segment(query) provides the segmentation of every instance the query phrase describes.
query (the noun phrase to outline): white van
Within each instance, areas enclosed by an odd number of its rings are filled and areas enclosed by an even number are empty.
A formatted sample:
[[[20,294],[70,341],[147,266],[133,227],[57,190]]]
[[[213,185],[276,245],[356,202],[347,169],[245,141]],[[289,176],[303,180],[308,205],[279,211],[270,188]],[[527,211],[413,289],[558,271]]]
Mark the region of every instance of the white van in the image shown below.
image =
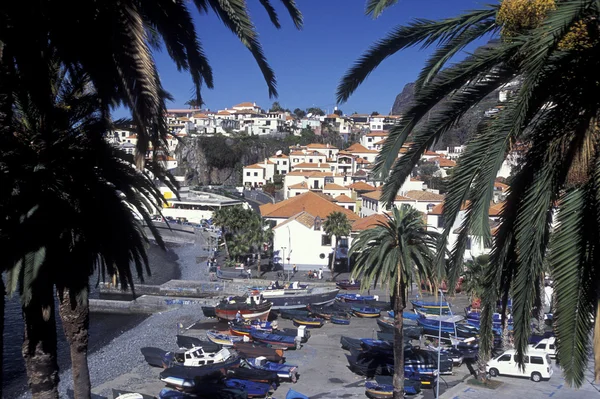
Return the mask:
[[[544,379],[550,379],[553,373],[551,362],[549,355],[543,351],[531,350],[524,357],[524,370],[520,368],[518,363],[515,358],[515,350],[506,350],[503,354],[496,358],[489,361],[486,366],[486,371],[493,377],[500,375],[504,375],[526,377],[530,377],[533,382],[538,382]]]
[[[529,345],[529,350],[542,351],[548,354],[552,358],[556,358],[556,352],[555,337],[552,337],[543,339],[536,344]]]

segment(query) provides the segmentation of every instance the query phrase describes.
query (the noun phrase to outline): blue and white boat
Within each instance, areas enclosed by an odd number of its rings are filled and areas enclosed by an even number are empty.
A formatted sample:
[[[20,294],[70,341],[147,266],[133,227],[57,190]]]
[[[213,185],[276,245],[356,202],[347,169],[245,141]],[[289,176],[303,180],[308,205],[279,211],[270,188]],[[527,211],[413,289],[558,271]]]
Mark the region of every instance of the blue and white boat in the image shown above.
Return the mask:
[[[441,328],[442,332],[454,334],[455,333],[456,323],[462,322],[465,319],[461,316],[456,315],[452,316],[438,316],[435,318],[421,318],[416,321],[421,326],[426,330],[433,331],[439,331],[441,321]]]
[[[440,307],[449,309],[450,307],[450,303],[446,302],[427,301],[419,300],[412,300],[410,301],[414,307],[421,308],[430,308],[439,309]]]

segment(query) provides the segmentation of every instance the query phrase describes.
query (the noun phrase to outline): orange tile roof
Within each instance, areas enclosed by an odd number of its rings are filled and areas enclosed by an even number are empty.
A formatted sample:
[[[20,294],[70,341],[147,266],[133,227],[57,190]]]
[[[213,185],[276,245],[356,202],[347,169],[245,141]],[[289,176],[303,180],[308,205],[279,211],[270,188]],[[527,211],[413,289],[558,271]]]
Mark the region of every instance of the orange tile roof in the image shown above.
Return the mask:
[[[332,183],[328,183],[326,184],[325,184],[323,189],[326,190],[347,190],[349,189],[345,187],[338,184]]]
[[[289,115],[287,117],[286,115],[286,120],[289,120],[287,121],[291,120],[295,120],[295,118]]]
[[[340,118],[340,116],[336,114],[330,114],[325,117],[326,118],[331,119],[335,119]]]
[[[379,201],[379,200],[381,196],[381,191],[377,190],[375,191],[369,192],[361,195],[361,197],[362,197]]]
[[[353,199],[344,194],[342,194],[334,198],[334,202],[335,201],[339,203],[353,203],[357,202]]]
[[[251,102],[244,102],[233,106],[236,107],[256,107],[261,108],[255,105]]]
[[[432,210],[427,214],[432,215],[442,215],[443,211],[443,203],[441,203],[432,208]],[[467,207],[469,203],[469,201],[465,201],[461,206],[461,209],[459,210],[466,210]]]
[[[125,138],[129,139],[137,139],[137,135],[131,135]]]
[[[372,162],[369,162],[369,161],[359,157],[356,159],[356,163],[359,164],[369,164]]]
[[[222,110],[218,112],[217,115],[231,115],[231,112],[224,110]]]
[[[370,137],[387,137],[389,134],[389,132],[385,131],[372,131],[365,136]]]
[[[420,201],[443,201],[445,197],[443,195],[430,192],[426,191],[414,190],[410,190],[405,193],[405,197],[407,197],[413,200]]]
[[[292,185],[287,188],[291,189],[308,189],[308,186],[306,182],[303,182],[299,183]]]
[[[378,153],[378,151],[374,150],[369,150],[365,147],[358,143],[353,144],[353,145],[346,149],[347,152],[354,153]]]
[[[318,143],[312,143],[305,146],[308,148],[327,149],[336,149],[338,148],[330,145],[329,145]]]
[[[258,164],[248,165],[250,166],[245,166],[242,168],[247,169],[264,169],[263,166],[263,165],[257,163]]]
[[[298,214],[293,216],[285,221],[273,227],[273,229],[277,229],[284,226],[289,223],[293,221],[296,221],[305,226],[311,229],[314,225],[315,217],[306,212],[303,211]]]
[[[368,184],[360,181],[352,184],[348,186],[347,187],[353,190],[362,191],[370,191],[375,190],[375,187]]]
[[[273,158],[285,159],[289,158],[288,155],[284,154],[280,154],[278,155],[274,155],[270,157]]]
[[[326,219],[328,215],[334,212],[340,212],[346,215],[350,221],[358,220],[358,216],[353,212],[341,207],[317,194],[311,191],[306,192],[306,193],[296,196],[275,204],[270,204],[260,206],[261,215],[266,218],[289,218],[303,211],[307,212],[311,215]]]
[[[442,167],[452,167],[456,166],[456,162],[453,161],[449,159],[443,157],[440,157],[436,158],[432,158],[432,161],[438,162],[439,166]]]
[[[501,202],[494,204],[490,205],[488,216],[499,216],[505,205],[505,202]]]
[[[293,151],[289,154],[292,155],[297,155],[304,156],[305,154],[301,151]]]
[[[385,215],[381,214],[374,214],[367,217],[362,218],[356,221],[352,225],[352,231],[361,231],[366,230],[379,225],[386,223],[388,219]]]
[[[303,169],[303,168],[307,169],[311,169],[320,168],[329,169],[330,165],[326,163],[310,163],[305,162],[294,165],[294,169]]]
[[[385,144],[385,143],[387,139],[388,138],[385,138],[381,140],[374,143],[372,144],[375,145],[381,145]]]
[[[286,174],[286,176],[302,176],[306,177],[311,176],[312,172],[307,172],[300,170],[294,170]]]

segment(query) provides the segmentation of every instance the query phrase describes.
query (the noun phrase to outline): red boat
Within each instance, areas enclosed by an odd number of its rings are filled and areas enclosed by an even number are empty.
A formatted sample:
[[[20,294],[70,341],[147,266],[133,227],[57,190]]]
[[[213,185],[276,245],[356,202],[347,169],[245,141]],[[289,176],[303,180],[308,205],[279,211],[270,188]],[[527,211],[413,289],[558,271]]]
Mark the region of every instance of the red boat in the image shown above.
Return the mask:
[[[238,313],[238,311],[245,320],[256,320],[267,321],[272,305],[272,303],[264,300],[261,295],[256,296],[230,297],[220,302],[215,308],[216,317],[223,320],[235,320]]]

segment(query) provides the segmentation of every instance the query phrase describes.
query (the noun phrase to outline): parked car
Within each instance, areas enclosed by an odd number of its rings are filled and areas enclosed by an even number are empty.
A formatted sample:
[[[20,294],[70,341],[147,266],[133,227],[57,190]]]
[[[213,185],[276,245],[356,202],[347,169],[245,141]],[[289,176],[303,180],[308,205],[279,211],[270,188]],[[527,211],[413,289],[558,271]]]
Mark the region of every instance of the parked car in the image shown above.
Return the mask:
[[[530,344],[529,346],[530,350],[542,351],[548,354],[552,358],[556,358],[556,352],[555,337],[548,337],[550,338],[545,338],[541,340],[536,344]]]
[[[524,357],[524,370],[519,365],[516,358],[515,350],[507,350],[498,357],[491,360],[486,364],[486,371],[493,377],[500,375],[505,375],[523,377],[529,377],[533,382],[538,382],[544,379],[550,379],[553,373],[550,357],[546,352],[534,350],[529,351]]]

